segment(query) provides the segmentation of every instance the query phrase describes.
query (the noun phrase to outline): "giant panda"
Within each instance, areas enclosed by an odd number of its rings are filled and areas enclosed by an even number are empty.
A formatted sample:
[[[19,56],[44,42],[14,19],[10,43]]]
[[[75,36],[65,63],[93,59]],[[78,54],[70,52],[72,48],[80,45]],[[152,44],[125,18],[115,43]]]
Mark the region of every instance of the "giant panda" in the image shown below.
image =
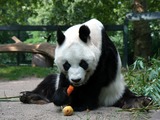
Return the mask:
[[[53,74],[48,76],[32,91],[28,91],[22,92],[20,99],[23,103],[29,103],[42,104],[52,102],[57,106],[71,105],[75,111],[83,111],[87,109],[92,110],[97,108],[101,106],[114,106],[122,108],[127,108],[140,107],[147,106],[151,100],[147,97],[143,96],[137,96],[129,90],[125,84],[123,76],[121,73],[121,63],[120,56],[112,41],[111,41],[107,35],[104,27],[102,23],[96,19],[92,19],[82,24],[75,25],[67,29],[64,33],[60,30],[57,31],[57,45],[55,51],[55,62],[60,72],[59,74]],[[69,97],[67,94],[67,89],[69,85],[74,85],[74,90]]]

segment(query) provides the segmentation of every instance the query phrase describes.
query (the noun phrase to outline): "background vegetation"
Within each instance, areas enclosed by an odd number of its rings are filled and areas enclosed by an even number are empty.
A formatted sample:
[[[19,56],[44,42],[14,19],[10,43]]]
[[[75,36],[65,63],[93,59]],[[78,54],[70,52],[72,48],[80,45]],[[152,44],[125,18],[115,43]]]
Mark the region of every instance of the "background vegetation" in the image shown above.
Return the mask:
[[[129,67],[127,72],[124,72],[126,83],[127,81],[127,84],[131,90],[140,95],[143,95],[151,97],[156,103],[160,105],[160,60],[158,59],[153,58],[148,62],[146,63],[143,58],[138,58],[134,63],[134,64]]]
[[[134,3],[139,2],[143,4],[142,8],[145,7],[145,12],[155,12],[160,10],[159,0],[22,0],[0,0],[0,6],[1,4],[0,13],[0,25],[49,25],[72,25],[83,22],[92,18],[96,18],[100,20],[104,24],[115,24],[119,25],[124,23],[125,15],[130,12],[136,12],[133,8]],[[152,42],[151,48],[152,54],[151,58],[147,62],[144,58],[132,59],[135,50],[134,47],[135,42],[134,40],[135,32],[134,34],[135,25],[131,21],[129,24],[129,49],[128,47],[129,54],[129,58],[130,62],[135,64],[128,67],[127,71],[125,73],[125,77],[130,88],[137,93],[150,96],[160,105],[159,101],[160,101],[160,47],[160,20],[156,20],[152,21],[149,21],[148,25],[149,25]],[[26,66],[12,67],[8,67],[4,65],[9,64],[16,65],[16,54],[0,53],[0,78],[9,79],[17,79],[28,76],[44,77],[46,75],[56,71],[50,68],[33,68]],[[14,43],[11,38],[12,35],[19,36],[21,40],[27,43],[37,43],[46,42],[46,38],[48,35],[52,35],[50,43],[55,43],[55,33],[50,31],[46,32],[40,32],[36,31],[32,32],[26,31],[20,32],[20,35],[17,31],[15,32],[10,31],[8,32],[0,31],[0,44]],[[115,43],[119,50],[121,55],[123,54],[123,32],[111,32],[107,31],[110,37]],[[32,56],[31,54],[27,54],[25,60],[31,60]]]

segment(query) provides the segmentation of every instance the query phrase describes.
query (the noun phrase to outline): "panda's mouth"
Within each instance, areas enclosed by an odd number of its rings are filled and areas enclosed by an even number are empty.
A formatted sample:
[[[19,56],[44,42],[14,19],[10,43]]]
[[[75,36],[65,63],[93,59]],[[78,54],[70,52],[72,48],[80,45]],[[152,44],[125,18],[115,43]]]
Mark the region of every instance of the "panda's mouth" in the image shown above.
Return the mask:
[[[75,87],[77,87],[82,86],[82,84],[71,84]]]
[[[74,82],[70,83],[75,87],[79,87],[84,85],[88,82],[86,81],[82,81],[84,82],[72,83]]]
[[[80,83],[82,84],[76,84],[78,83],[74,84],[73,83],[71,84],[75,87],[79,87],[83,85],[85,84]]]
[[[72,82],[71,83],[74,87],[78,87],[84,85],[80,82],[76,83]]]

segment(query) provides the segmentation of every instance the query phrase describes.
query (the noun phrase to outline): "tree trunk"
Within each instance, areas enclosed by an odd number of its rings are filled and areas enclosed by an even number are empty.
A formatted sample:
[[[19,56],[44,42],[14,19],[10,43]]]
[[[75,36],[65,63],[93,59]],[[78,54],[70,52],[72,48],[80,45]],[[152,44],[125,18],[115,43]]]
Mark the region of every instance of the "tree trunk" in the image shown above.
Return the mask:
[[[134,21],[133,24],[133,33],[134,49],[134,58],[136,59],[138,57],[142,57],[146,59],[147,60],[151,55],[151,40],[150,29],[148,21],[140,20],[142,21]],[[145,12],[146,8],[146,0],[134,0],[133,7],[132,5],[133,12],[135,12],[140,13]]]

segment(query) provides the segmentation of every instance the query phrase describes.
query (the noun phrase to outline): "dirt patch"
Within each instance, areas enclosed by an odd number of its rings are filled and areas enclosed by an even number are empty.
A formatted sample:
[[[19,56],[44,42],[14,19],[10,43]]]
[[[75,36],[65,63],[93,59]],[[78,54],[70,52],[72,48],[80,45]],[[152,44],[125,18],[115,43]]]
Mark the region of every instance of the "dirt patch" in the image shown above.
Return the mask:
[[[0,120],[131,120],[136,119],[140,120],[147,119],[156,120],[160,120],[160,111],[152,111],[148,113],[139,113],[141,114],[122,111],[120,110],[122,109],[111,107],[103,107],[99,108],[96,110],[88,112],[87,111],[81,112],[76,112],[71,116],[67,116],[69,117],[63,116],[63,115],[60,108],[53,105],[52,103],[43,105],[27,104],[23,104],[17,100],[15,101],[6,101],[0,102]],[[0,82],[0,97],[18,96],[21,91],[31,90],[35,88],[41,81],[43,79],[37,78],[25,78],[25,79],[18,81],[4,82]]]

